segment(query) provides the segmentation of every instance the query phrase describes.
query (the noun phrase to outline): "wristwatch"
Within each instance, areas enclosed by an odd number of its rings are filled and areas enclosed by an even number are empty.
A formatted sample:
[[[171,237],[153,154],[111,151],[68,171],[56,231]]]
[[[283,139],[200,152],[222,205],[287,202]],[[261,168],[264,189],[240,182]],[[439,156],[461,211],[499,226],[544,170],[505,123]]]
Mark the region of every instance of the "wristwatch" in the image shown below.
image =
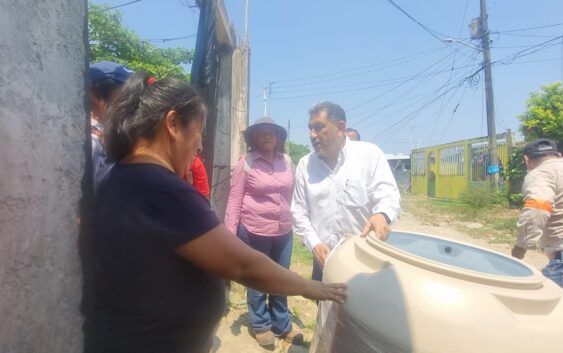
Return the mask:
[[[392,224],[391,223],[391,221],[389,217],[383,212],[378,212],[375,214],[381,214],[385,219],[388,225]]]

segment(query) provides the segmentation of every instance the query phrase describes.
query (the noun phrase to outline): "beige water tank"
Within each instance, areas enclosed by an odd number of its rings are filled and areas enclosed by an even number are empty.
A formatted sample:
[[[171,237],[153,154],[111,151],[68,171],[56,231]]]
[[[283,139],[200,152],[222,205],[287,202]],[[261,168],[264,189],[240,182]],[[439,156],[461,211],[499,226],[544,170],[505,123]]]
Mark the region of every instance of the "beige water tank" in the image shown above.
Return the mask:
[[[481,248],[428,235],[404,232],[393,232],[386,243],[372,237],[350,237],[332,252],[325,266],[324,282],[344,282],[348,284],[348,298],[344,305],[321,303],[311,353],[354,353],[358,352],[397,353],[497,353],[501,352],[514,353],[563,353],[563,290],[535,269],[516,259]]]

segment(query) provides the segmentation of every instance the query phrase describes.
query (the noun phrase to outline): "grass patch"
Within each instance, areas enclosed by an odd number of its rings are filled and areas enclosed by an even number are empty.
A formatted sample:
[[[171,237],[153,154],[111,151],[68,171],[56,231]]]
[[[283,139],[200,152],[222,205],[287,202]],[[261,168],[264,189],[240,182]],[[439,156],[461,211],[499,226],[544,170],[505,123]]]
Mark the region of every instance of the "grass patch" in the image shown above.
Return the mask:
[[[293,241],[292,258],[292,263],[300,265],[311,265],[313,258],[312,252],[302,243],[301,239],[294,235]]]

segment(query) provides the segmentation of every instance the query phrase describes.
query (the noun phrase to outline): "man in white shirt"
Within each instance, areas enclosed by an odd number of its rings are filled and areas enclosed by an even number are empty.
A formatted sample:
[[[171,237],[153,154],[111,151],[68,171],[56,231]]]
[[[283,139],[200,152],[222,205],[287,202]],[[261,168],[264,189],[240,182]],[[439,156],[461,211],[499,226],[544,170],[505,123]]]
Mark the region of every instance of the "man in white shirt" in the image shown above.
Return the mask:
[[[375,145],[367,142],[351,141],[346,135],[346,116],[344,111],[339,105],[329,102],[316,104],[309,112],[310,116],[309,122],[310,138],[315,151],[302,158],[296,169],[296,178],[292,204],[292,214],[294,231],[314,254],[313,279],[321,280],[322,276],[322,268],[331,249],[338,243],[345,233],[366,234],[373,230],[379,239],[386,240],[390,230],[389,226],[397,217],[400,211],[400,195],[394,178],[383,152]]]

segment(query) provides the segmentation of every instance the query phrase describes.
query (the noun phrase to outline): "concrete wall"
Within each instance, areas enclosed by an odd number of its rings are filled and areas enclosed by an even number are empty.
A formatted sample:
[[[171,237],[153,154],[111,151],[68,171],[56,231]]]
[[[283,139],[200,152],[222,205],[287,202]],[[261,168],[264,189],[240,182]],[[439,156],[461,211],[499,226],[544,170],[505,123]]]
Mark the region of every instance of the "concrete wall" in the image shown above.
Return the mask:
[[[81,271],[77,247],[78,234],[77,217],[85,163],[87,136],[87,117],[84,101],[86,1],[40,0],[0,1],[0,352],[81,352],[82,339],[79,306],[81,295]]]
[[[232,76],[232,51],[221,52],[220,60],[219,77],[217,87],[216,105],[217,109],[213,150],[213,169],[210,180],[211,194],[210,198],[212,207],[221,220],[224,218],[230,187],[231,133],[231,98]]]
[[[249,72],[249,49],[244,43],[241,49],[234,49],[232,61],[232,92],[231,115],[231,157],[230,164],[232,173],[241,156],[246,150],[246,144],[243,137],[243,131],[247,130],[248,124]]]

